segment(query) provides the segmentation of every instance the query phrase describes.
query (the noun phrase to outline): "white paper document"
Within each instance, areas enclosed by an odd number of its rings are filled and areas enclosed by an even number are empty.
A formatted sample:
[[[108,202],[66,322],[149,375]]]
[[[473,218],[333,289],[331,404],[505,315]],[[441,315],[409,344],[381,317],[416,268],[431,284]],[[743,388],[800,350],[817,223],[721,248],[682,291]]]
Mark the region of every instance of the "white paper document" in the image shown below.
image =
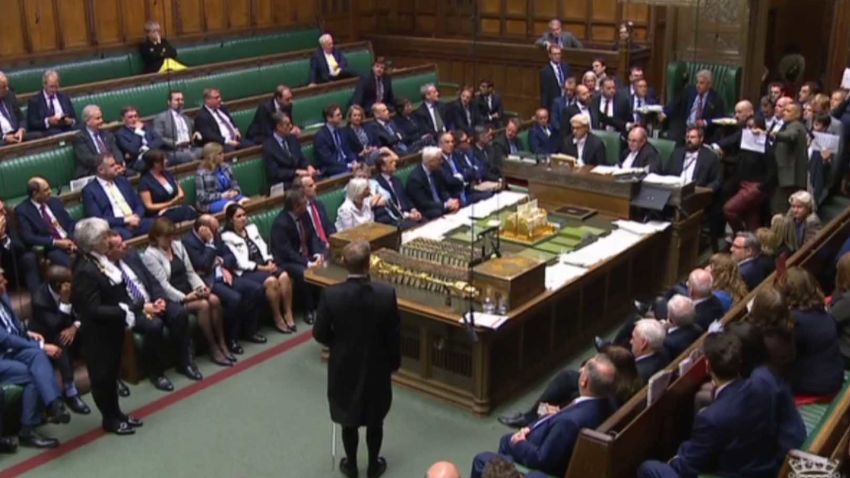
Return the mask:
[[[623,229],[616,229],[606,236],[580,249],[562,255],[562,262],[579,267],[589,268],[595,265],[619,254],[630,248],[641,240],[643,236],[628,231]]]
[[[551,291],[560,288],[584,275],[588,270],[585,268],[563,263],[559,263],[547,267],[545,273],[545,281],[546,289]]]
[[[811,144],[813,150],[818,151],[828,150],[833,153],[837,152],[839,147],[840,139],[839,135],[819,132],[813,132],[814,137]]]
[[[644,223],[628,220],[617,220],[612,222],[619,228],[641,236],[645,236],[666,230],[670,226],[670,222],[655,221],[651,221]]]
[[[841,84],[841,88],[846,90],[850,89],[850,68],[845,68],[845,69],[843,73]]]
[[[740,148],[744,150],[752,151],[760,153],[764,153],[766,149],[766,144],[767,134],[762,134],[756,135],[748,128],[744,128],[742,132]]]
[[[660,399],[668,387],[672,377],[672,372],[665,370],[661,370],[651,377],[648,383],[647,406],[648,407]]]
[[[643,180],[644,183],[655,185],[664,186],[680,187],[684,185],[684,180],[680,176],[666,175],[661,175],[654,173],[649,173]]]
[[[475,326],[484,327],[496,330],[508,320],[508,316],[504,315],[492,314],[477,311],[475,312],[468,312],[464,315],[464,319],[468,321],[470,320],[470,314],[472,314],[471,318]]]

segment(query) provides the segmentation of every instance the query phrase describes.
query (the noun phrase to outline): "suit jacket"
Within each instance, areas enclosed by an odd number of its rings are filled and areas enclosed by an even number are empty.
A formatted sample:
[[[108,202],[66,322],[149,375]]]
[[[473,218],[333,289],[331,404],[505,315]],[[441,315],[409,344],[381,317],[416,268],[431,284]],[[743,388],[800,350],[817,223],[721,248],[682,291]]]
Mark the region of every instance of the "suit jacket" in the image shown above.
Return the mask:
[[[130,157],[126,159],[129,164],[139,158],[140,151],[143,146],[142,138],[129,128],[125,126],[118,129],[117,134],[117,142],[119,149],[126,155]],[[163,139],[155,132],[153,128],[144,127],[144,138],[147,143],[149,150],[161,150],[165,145]]]
[[[449,120],[447,108],[443,103],[437,102],[436,105],[436,109],[442,119],[444,127],[442,131],[437,131],[436,129],[428,108],[424,101],[413,113],[414,116],[418,125],[420,134],[431,134],[436,142],[437,142],[439,134],[447,130],[449,124],[448,120]]]
[[[471,102],[467,107],[469,114],[468,118],[461,102],[459,99],[452,102],[448,105],[448,113],[449,119],[447,123],[448,127],[453,130],[460,129],[465,131],[469,134],[473,133],[473,128],[482,123],[480,116],[479,109]]]
[[[698,93],[694,85],[689,85],[676,99],[673,103],[669,104],[664,107],[664,113],[668,118],[671,137],[676,138],[683,138],[686,131],[688,119]],[[705,136],[708,141],[713,136],[716,126],[710,121],[716,118],[720,118],[726,115],[725,102],[715,90],[711,89],[706,92],[703,102],[702,114],[701,119],[705,120],[707,124]]]
[[[369,136],[374,139],[375,144],[380,147],[388,147],[399,153],[404,153],[409,149],[409,145],[405,140],[403,133],[394,121],[387,122],[385,126],[376,120],[365,125],[365,128]],[[392,132],[388,128],[392,127]]]
[[[310,71],[309,82],[317,84],[324,83],[341,78],[352,76],[352,74],[348,67],[348,63],[345,57],[341,51],[335,48],[332,53],[340,69],[340,74],[336,77],[332,77],[323,51],[320,46],[311,57],[310,62]]]
[[[163,63],[166,58],[177,59],[177,51],[165,38],[161,38],[160,44],[154,44],[150,39],[145,38],[138,48],[144,64],[144,73],[157,73],[161,68]]]
[[[611,403],[607,398],[594,398],[569,405],[550,417],[544,417],[533,424],[525,440],[510,444],[510,433],[501,439],[499,453],[511,456],[518,464],[555,476],[564,476],[580,431],[585,428],[596,429],[613,411]]]
[[[136,250],[132,248],[127,250],[122,260],[134,273],[145,289],[152,303],[159,299],[168,300],[176,300],[166,291],[165,287],[171,287],[166,279],[158,278],[141,254]],[[177,241],[173,243],[178,245],[181,249],[183,244]],[[144,304],[136,304],[139,309]]]
[[[309,218],[305,217],[294,219],[288,211],[282,210],[275,219],[272,225],[271,238],[271,252],[275,262],[280,265],[289,264],[294,264],[306,267],[314,254],[321,253],[324,249],[317,235],[314,231]],[[295,220],[299,220],[306,238],[308,253],[309,257],[305,257],[301,252],[301,240]]]
[[[425,134],[420,128],[419,122],[415,112],[409,116],[405,116],[401,114],[397,114],[392,120],[393,124],[401,135],[402,135],[404,143],[410,146],[421,139],[422,135]]]
[[[582,152],[582,161],[588,165],[602,165],[606,164],[606,149],[604,144],[601,139],[591,133],[587,133]],[[574,141],[573,135],[569,135],[562,141],[561,153],[578,158],[578,146]]]
[[[7,355],[7,350],[11,349],[13,352],[24,349],[39,347],[38,342],[29,338],[26,333],[27,329],[24,323],[19,319],[11,305],[8,295],[0,295],[0,307],[4,307],[18,331],[18,334],[10,333],[4,327],[0,326],[0,361]]]
[[[705,473],[715,474],[721,476],[772,477],[777,475],[782,456],[775,440],[776,433],[770,412],[760,401],[764,395],[748,381],[737,380],[726,385],[719,393],[713,402],[696,415],[690,439],[680,445],[677,455],[669,463],[680,476],[694,476]]]
[[[45,119],[52,116],[42,89],[28,99],[27,110],[27,129],[30,131],[36,131],[45,132],[49,134],[54,134],[62,132],[71,131],[76,125],[49,128],[45,125]],[[77,116],[73,105],[69,96],[62,92],[58,92],[56,96],[65,116],[69,117],[74,119],[76,124]]]
[[[669,359],[666,354],[666,350],[662,349],[652,354],[638,359],[636,357],[636,365],[638,373],[644,383],[647,383],[653,375],[664,368],[669,363]]]
[[[841,356],[838,341],[838,328],[834,318],[824,310],[811,310],[792,309],[792,317],[795,323],[794,332],[796,347],[796,356],[792,368],[791,386],[796,395],[826,395],[835,393],[840,389],[843,382],[843,360]]]
[[[648,166],[651,173],[662,173],[662,162],[658,152],[653,145],[647,142],[641,149],[632,163],[632,167],[639,168]],[[626,148],[622,153],[620,164],[622,166],[630,151]]]
[[[482,121],[495,127],[498,127],[504,124],[504,109],[501,97],[492,93],[489,107],[485,97],[481,95],[475,95],[474,103],[478,109],[480,117]],[[498,117],[494,119],[493,115],[498,115]]]
[[[367,278],[349,278],[345,282],[327,287],[322,291],[313,333],[316,340],[330,349],[328,367],[328,398],[332,420],[344,426],[369,426],[381,424],[389,410],[392,398],[391,375],[401,366],[400,335],[400,317],[395,291],[392,287],[371,281]]]
[[[50,226],[43,218],[39,209],[28,199],[21,202],[15,209],[15,213],[22,240],[29,247],[39,246],[51,249],[53,244],[53,237],[50,231]],[[59,198],[51,197],[46,205],[69,238],[73,237],[75,222],[70,216]]]
[[[73,140],[73,147],[76,160],[75,178],[90,176],[96,174],[96,166],[99,160],[99,154],[96,146],[86,127],[79,129]],[[112,153],[118,163],[125,164],[124,155],[118,146],[115,137],[111,132],[104,130],[100,130],[100,137],[107,150]]]
[[[613,127],[618,132],[622,135],[628,134],[626,129],[627,123],[633,122],[632,110],[629,104],[628,99],[615,94],[614,98],[609,101],[612,103],[612,115],[603,114],[600,109],[604,99],[602,95],[595,96],[591,101],[590,110],[597,112],[597,123],[590,126],[595,129],[601,129],[607,126]],[[591,116],[592,121],[595,118]]]
[[[773,370],[769,366],[761,365],[754,369],[749,378],[750,384],[754,392],[762,394],[761,403],[765,404],[764,407],[771,411],[771,418],[776,427],[777,443],[781,461],[790,449],[799,449],[807,437],[805,425],[796,407],[790,385]],[[780,461],[777,467],[782,466]]]
[[[379,186],[389,194],[390,198],[385,207],[374,209],[375,221],[389,224],[393,224],[402,218],[404,212],[408,212],[415,207],[408,197],[405,191],[404,186],[399,178],[392,175],[390,179],[392,186],[383,175],[379,174],[374,178]]]
[[[257,144],[261,144],[267,139],[272,136],[275,130],[275,122],[273,116],[277,111],[276,100],[272,98],[262,102],[257,108],[252,121],[248,128],[246,136]],[[290,106],[281,108],[280,111],[289,117],[294,126],[295,123]]]
[[[668,332],[663,343],[667,356],[671,359],[675,359],[683,352],[698,338],[702,335],[703,330],[693,324],[689,326],[680,327]]]
[[[362,76],[359,80],[352,97],[351,104],[361,105],[366,112],[370,117],[373,104],[377,102],[377,79],[374,74],[370,72],[370,74]],[[395,111],[396,103],[392,87],[392,79],[385,73],[381,78],[381,82],[383,86],[383,103],[387,106],[390,111]]]
[[[547,109],[552,103],[554,99],[562,95],[563,87],[563,83],[559,82],[551,63],[547,62],[541,69],[539,74],[540,80],[540,91],[541,97],[540,106]],[[563,73],[562,77],[564,81],[570,76],[570,68],[568,64],[562,62],[561,67]]]
[[[738,263],[739,271],[749,290],[754,290],[771,272],[765,271],[759,260],[762,256],[758,256]]]
[[[123,217],[116,217],[113,213],[113,209],[107,194],[95,178],[85,186],[82,191],[82,195],[84,210],[87,217],[98,217],[107,221],[111,227],[123,227],[125,223]],[[141,218],[145,215],[144,206],[135,190],[126,178],[122,177],[117,177],[114,181],[115,184],[134,214]]]
[[[217,258],[221,258],[223,267],[231,271],[235,270],[236,264],[236,260],[229,248],[227,248],[221,239],[220,235],[216,236],[211,247],[204,243],[193,229],[185,235],[182,241],[187,254],[196,272],[209,284],[214,280],[214,276]]]
[[[50,341],[61,333],[61,331],[73,325],[75,318],[73,314],[73,309],[70,314],[60,310],[60,304],[54,298],[47,283],[43,283],[35,292],[32,297],[33,315],[29,322],[29,329],[44,336]]]
[[[153,300],[160,297],[179,303],[185,298],[186,294],[171,284],[172,274],[171,259],[167,257],[163,251],[157,247],[149,245],[141,256],[141,261],[146,277],[143,281]],[[195,272],[188,254],[181,241],[173,241],[171,248],[175,258],[183,262],[187,278],[192,290],[205,286],[205,284],[199,275]],[[149,289],[149,282],[152,287],[154,283],[157,289]],[[134,252],[133,257],[138,258],[138,253]],[[130,261],[125,256],[125,260],[130,266]],[[138,271],[133,267],[138,276]]]
[[[476,146],[472,146],[472,153],[479,168],[480,178],[483,181],[497,181],[502,178],[501,168],[503,159],[497,150],[498,148],[491,144],[483,148]]]
[[[547,31],[541,37],[536,40],[535,45],[546,48],[546,43],[559,45],[563,48],[583,48],[582,44],[572,33],[562,30],[560,37],[558,37]]]
[[[24,117],[22,110],[18,104],[16,96],[14,91],[10,89],[4,98],[0,98],[0,103],[2,103],[5,109],[8,114],[7,118],[13,130],[17,131],[20,129],[26,129],[28,126]]]
[[[695,323],[704,330],[708,330],[709,326],[712,322],[721,318],[724,314],[724,310],[722,304],[719,299],[712,294],[710,297],[696,304],[695,305]]]
[[[431,177],[440,200],[440,202],[435,201],[433,197],[426,172],[422,166],[418,166],[413,169],[407,181],[406,190],[408,196],[416,208],[425,217],[429,219],[433,219],[440,216],[445,212],[444,203],[451,198],[443,174],[439,171],[431,172]]]
[[[202,136],[201,143],[206,144],[212,142],[224,145],[225,139],[222,135],[217,122],[212,113],[203,105],[195,116],[194,125],[197,132]],[[231,123],[237,132],[238,128],[227,108],[223,105],[219,108],[219,112],[227,118]]]
[[[350,171],[349,164],[356,161],[357,157],[355,153],[351,151],[341,129],[339,129],[339,147],[334,140],[333,134],[326,124],[316,132],[314,139],[314,159],[316,166],[322,173],[323,178],[345,173]],[[345,159],[340,161],[340,154]]]
[[[337,232],[334,223],[330,220],[325,207],[323,203],[317,200],[310,200],[308,203],[308,208],[307,213],[310,217],[305,219],[312,224],[312,211],[314,207],[318,214],[323,229],[328,237]],[[314,232],[317,226],[313,225]]]
[[[581,113],[581,110],[577,104],[573,104],[572,106],[565,108],[562,114],[560,126],[560,133],[563,137],[572,133],[572,127],[570,121],[573,116]],[[591,103],[591,105],[586,106],[586,113],[590,118],[591,129],[600,129],[601,122],[600,121],[600,115],[598,107],[594,109]]]
[[[283,148],[274,134],[267,138],[263,144],[263,160],[265,164],[269,184],[283,183],[286,187],[290,186],[295,177],[297,169],[306,169],[309,165],[308,161],[303,155],[299,141],[294,135],[287,135],[283,140],[288,147],[288,151]]]
[[[558,152],[560,149],[559,135],[555,131],[550,128],[549,130],[550,134],[547,136],[543,128],[540,125],[536,124],[530,129],[528,136],[530,151],[536,154],[541,154],[546,155]]]
[[[712,189],[715,193],[719,190],[722,183],[722,178],[720,160],[714,152],[706,147],[701,147],[698,152],[695,168],[693,175],[693,179],[697,186],[706,187]],[[668,166],[664,174],[675,176],[681,176],[684,165],[686,151],[684,147],[678,147],[672,152]]]
[[[504,132],[492,140],[493,142],[494,148],[499,158],[499,162],[503,161],[508,155],[513,154],[512,152],[517,153],[525,150],[525,146],[519,136],[517,136],[512,139],[508,139]]]
[[[567,110],[574,105],[576,101],[576,97],[568,98],[562,95],[554,99],[549,107],[550,121],[550,127],[559,131],[564,121],[568,122],[571,117],[565,118]]]
[[[785,124],[775,137],[775,144],[774,155],[777,168],[777,179],[779,187],[789,187],[805,188],[807,184],[808,170],[808,146],[807,142],[808,134],[802,122],[795,121]]]
[[[177,128],[170,109],[156,115],[153,121],[153,128],[156,133],[161,139],[164,145],[169,149],[175,149],[177,138]],[[191,145],[195,127],[194,120],[190,117],[181,112],[180,114],[186,125],[190,142]]]

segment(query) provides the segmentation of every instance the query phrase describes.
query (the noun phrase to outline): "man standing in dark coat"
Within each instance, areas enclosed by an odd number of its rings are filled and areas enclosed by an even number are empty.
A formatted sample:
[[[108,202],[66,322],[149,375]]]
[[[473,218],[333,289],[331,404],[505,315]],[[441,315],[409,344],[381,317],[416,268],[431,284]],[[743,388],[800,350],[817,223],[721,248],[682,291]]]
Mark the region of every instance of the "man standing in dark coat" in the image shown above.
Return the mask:
[[[383,421],[389,410],[392,399],[391,374],[400,367],[400,318],[394,288],[371,282],[368,275],[370,263],[370,248],[368,243],[360,241],[348,244],[343,251],[343,259],[348,272],[348,279],[343,283],[328,287],[323,291],[313,332],[317,341],[330,348],[328,379],[328,397],[332,421],[342,426],[342,436],[346,457],[340,461],[340,470],[348,477],[358,477],[357,465],[358,427],[365,426],[369,460],[367,474],[368,478],[378,478],[386,469],[386,460],[379,456],[383,435]]]

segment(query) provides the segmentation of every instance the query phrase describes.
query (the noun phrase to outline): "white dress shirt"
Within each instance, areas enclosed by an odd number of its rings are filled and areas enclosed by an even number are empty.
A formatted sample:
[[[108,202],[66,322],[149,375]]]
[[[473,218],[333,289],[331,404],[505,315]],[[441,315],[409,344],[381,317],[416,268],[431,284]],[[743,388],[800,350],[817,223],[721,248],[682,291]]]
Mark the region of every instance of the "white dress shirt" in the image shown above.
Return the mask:
[[[190,139],[187,123],[183,117],[180,113],[172,109],[170,110],[175,127],[176,137],[174,142],[178,144],[187,143],[191,140]]]
[[[573,142],[576,146],[577,152],[577,166],[584,166],[585,164],[583,160],[583,150],[586,143],[587,136],[586,135],[580,139],[573,138]]]
[[[4,114],[0,114],[0,133],[5,136],[7,134],[17,132],[13,128],[9,120]]]
[[[220,110],[216,111],[210,108],[205,106],[215,120],[219,128],[220,133],[226,142],[236,140],[231,133],[231,129],[228,128],[228,123],[233,131],[237,131],[235,125],[231,124],[228,119],[226,115]]]
[[[630,152],[624,160],[622,166],[623,169],[628,169],[634,167],[632,166],[639,152]]]
[[[45,102],[49,107],[52,103],[55,117],[61,117],[65,114],[60,103],[58,99],[58,95],[53,95],[53,100],[51,101],[50,97],[47,93],[43,91]],[[49,117],[46,117],[44,120],[45,128],[50,128]]]
[[[686,152],[684,157],[683,164],[683,168],[680,176],[685,184],[693,181],[695,172],[698,155],[698,151],[693,152]]]

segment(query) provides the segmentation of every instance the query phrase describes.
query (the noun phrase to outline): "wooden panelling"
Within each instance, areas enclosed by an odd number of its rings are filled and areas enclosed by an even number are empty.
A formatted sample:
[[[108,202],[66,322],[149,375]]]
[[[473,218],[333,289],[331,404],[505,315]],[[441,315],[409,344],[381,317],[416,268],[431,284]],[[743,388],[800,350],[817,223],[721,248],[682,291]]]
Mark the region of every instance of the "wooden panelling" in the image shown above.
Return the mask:
[[[221,31],[228,28],[227,21],[228,21],[226,5],[224,4],[229,0],[203,0],[204,16],[206,23],[206,31]]]
[[[277,18],[283,18],[283,16],[278,17],[278,12],[275,3],[280,3],[272,0],[255,0],[256,10],[255,15],[256,21],[258,26],[266,26],[275,24]]]
[[[480,3],[481,14],[490,14],[499,15],[501,12],[501,0],[481,0]]]
[[[517,20],[508,20],[505,22],[506,32],[509,35],[523,36],[526,34],[526,30],[527,26],[525,21]]]
[[[533,5],[532,12],[536,18],[543,18],[550,19],[559,17],[558,6],[558,0],[532,0]]]
[[[251,26],[251,5],[254,0],[226,0],[226,4],[228,20],[227,28],[247,28]]]
[[[203,0],[171,0],[178,12],[180,29],[178,30],[179,34],[189,34],[203,32],[205,28],[205,20],[203,17]]]
[[[89,40],[89,36],[88,27],[86,21],[85,0],[63,0],[59,3],[58,16],[58,21],[62,28],[62,42],[64,48],[70,48],[81,47],[87,45]],[[8,30],[4,27],[0,26],[3,32],[3,42],[7,41]]]
[[[0,55],[11,55],[27,51],[25,39],[25,24],[21,21],[22,15],[21,7],[26,3],[25,0],[7,1],[8,7],[7,11],[0,15],[0,31],[2,31],[2,41],[0,41]]]
[[[50,51],[59,48],[55,19],[52,0],[25,0],[25,5],[26,25],[33,51],[38,52]]]
[[[617,8],[618,4],[617,0],[592,0],[592,20],[614,22],[617,20]]]
[[[123,8],[122,15],[124,20],[123,29],[126,41],[140,41],[145,37],[144,26],[146,18],[146,6],[147,0],[120,0]]]
[[[523,16],[527,14],[527,0],[506,0],[507,7],[505,11],[508,15],[523,15]]]
[[[120,15],[120,0],[92,0],[92,4],[94,13],[94,33],[96,37],[97,44],[102,45],[111,45],[123,42],[123,30],[122,19]]]
[[[588,17],[588,12],[591,4],[586,0],[562,0],[563,11],[564,13],[564,18],[569,19],[579,19],[585,22]]]

